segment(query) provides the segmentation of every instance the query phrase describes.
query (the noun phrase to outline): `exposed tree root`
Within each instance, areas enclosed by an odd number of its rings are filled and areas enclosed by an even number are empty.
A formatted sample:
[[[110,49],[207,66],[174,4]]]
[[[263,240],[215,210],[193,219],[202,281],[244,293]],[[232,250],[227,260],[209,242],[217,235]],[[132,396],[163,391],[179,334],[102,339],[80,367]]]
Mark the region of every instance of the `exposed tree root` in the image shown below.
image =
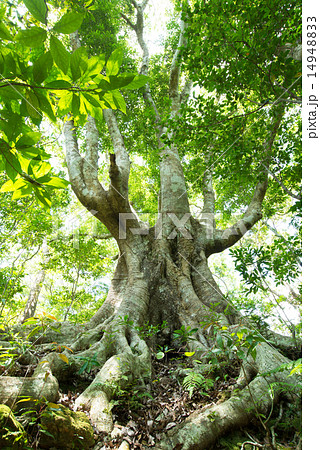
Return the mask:
[[[156,326],[166,317],[168,323],[162,336],[153,337],[153,350],[160,343],[172,347],[176,345],[171,333],[181,325],[185,330],[198,329],[183,343],[183,351],[195,352],[194,359],[200,359],[205,364],[215,342],[213,336],[201,327],[201,322],[207,320],[210,314],[215,325],[237,331],[240,323],[249,328],[247,321],[227,303],[201,260],[196,271],[182,258],[179,269],[168,257],[166,263],[167,282],[161,281],[161,277],[157,272],[155,276],[159,281],[159,290],[152,290],[139,272],[133,270],[132,278],[125,283],[114,280],[112,289],[109,295],[110,307],[100,309],[91,321],[85,325],[56,324],[57,331],[51,328],[46,335],[41,337],[40,349],[49,353],[39,361],[32,378],[0,377],[0,401],[13,407],[21,395],[55,402],[58,398],[58,381],[70,380],[79,371],[85,358],[95,358],[101,368],[91,383],[76,400],[75,407],[89,412],[90,418],[97,430],[111,435],[114,426],[112,414],[113,398],[134,381],[143,383],[151,378],[151,350],[138,329],[152,317],[157,319]],[[296,380],[292,376],[288,381],[288,371],[276,372],[277,367],[290,361],[274,347],[266,342],[261,342],[256,347],[256,358],[249,357],[242,364],[237,387],[229,399],[220,404],[211,404],[192,414],[182,423],[169,430],[155,447],[159,449],[208,449],[225,433],[246,425],[254,418],[270,413],[280,396],[282,386],[289,381],[294,387]],[[162,298],[162,311],[150,296],[149,291]],[[288,343],[288,349],[292,349],[292,340],[280,339],[282,350]],[[53,342],[58,343],[65,356],[61,357],[54,349]],[[174,302],[175,292],[179,292],[179,302]],[[172,314],[164,316],[161,312],[168,312]],[[203,282],[204,277],[209,277],[209,281]],[[38,337],[34,346],[40,341]]]
[[[296,381],[288,379],[288,371],[256,377],[243,389],[232,394],[231,398],[220,404],[211,404],[202,408],[201,410],[193,413],[182,423],[168,431],[155,448],[169,450],[176,448],[183,450],[197,450],[206,449],[216,443],[221,436],[238,428],[248,426],[251,421],[259,417],[266,417],[278,402],[283,389],[283,385],[288,383],[289,380],[294,384]],[[259,349],[256,363],[259,368],[269,372],[278,367],[281,362],[288,361],[275,350],[268,348],[266,344],[262,344],[263,348]],[[292,396],[299,393],[293,388],[293,392]],[[263,426],[264,419],[260,419]]]

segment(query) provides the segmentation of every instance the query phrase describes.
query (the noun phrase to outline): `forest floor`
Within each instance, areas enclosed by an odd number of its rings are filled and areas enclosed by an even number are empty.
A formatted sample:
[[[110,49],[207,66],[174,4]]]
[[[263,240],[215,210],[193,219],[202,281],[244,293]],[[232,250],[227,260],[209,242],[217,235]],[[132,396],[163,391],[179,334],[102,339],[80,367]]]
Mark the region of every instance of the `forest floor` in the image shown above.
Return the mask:
[[[153,448],[161,438],[162,434],[185,420],[190,414],[206,405],[220,403],[229,398],[235,386],[240,367],[235,361],[224,368],[224,375],[216,378],[210,387],[196,387],[191,396],[183,382],[185,375],[177,375],[178,370],[192,368],[187,358],[168,358],[164,360],[153,359],[153,374],[151,382],[143,388],[130,383],[124,390],[119,390],[113,403],[113,416],[115,427],[111,438],[107,435],[96,430],[94,435],[96,442],[93,450],[101,450],[118,449],[124,440],[128,442],[130,450]],[[236,434],[233,444],[223,439],[210,450],[229,449],[251,449],[258,448],[247,444],[242,448],[242,443],[246,441],[254,441],[261,444],[261,448],[269,448],[266,444],[263,433],[259,429],[259,422],[257,418],[256,423],[252,423],[252,434],[245,432]],[[73,386],[61,386],[61,389],[68,393],[62,393],[59,402],[73,410],[75,400],[91,381],[84,377],[75,379]],[[294,432],[286,432],[277,435],[278,449],[295,449],[296,445],[290,446],[290,442],[294,441]],[[99,369],[93,369],[88,377],[93,379]]]

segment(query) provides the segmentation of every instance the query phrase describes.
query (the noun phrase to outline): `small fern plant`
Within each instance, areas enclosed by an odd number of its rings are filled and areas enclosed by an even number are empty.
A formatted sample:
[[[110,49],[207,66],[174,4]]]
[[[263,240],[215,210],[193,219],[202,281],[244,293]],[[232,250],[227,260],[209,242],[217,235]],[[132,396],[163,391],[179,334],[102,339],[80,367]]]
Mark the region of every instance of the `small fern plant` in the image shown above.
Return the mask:
[[[211,379],[205,378],[202,374],[195,372],[190,372],[184,379],[182,383],[183,388],[187,390],[190,398],[191,398],[195,391],[201,391],[201,393],[205,395],[205,391],[207,391],[214,386],[214,381]]]

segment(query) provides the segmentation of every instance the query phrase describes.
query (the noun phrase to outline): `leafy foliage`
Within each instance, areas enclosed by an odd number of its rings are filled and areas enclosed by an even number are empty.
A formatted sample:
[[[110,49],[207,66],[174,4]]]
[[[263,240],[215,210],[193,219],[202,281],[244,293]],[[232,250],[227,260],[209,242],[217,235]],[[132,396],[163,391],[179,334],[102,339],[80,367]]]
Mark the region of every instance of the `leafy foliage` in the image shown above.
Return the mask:
[[[202,374],[195,372],[191,371],[183,380],[182,385],[188,392],[190,399],[193,395],[195,391],[206,391],[213,387],[214,383],[214,381],[213,380],[209,378],[205,378]]]
[[[25,22],[16,24],[12,19],[9,12],[8,19],[4,18],[6,11],[4,6],[1,13],[1,31],[6,43],[0,47],[0,72],[1,114],[3,119],[0,125],[0,170],[7,173],[9,180],[1,188],[2,192],[13,191],[13,199],[28,196],[33,193],[42,204],[48,208],[51,206],[50,191],[47,187],[58,188],[66,188],[68,182],[54,175],[49,160],[50,156],[41,145],[41,133],[34,130],[39,128],[45,116],[52,122],[56,122],[58,116],[67,120],[67,116],[70,112],[77,123],[84,124],[88,114],[102,121],[102,108],[112,108],[126,112],[125,103],[119,89],[137,89],[146,83],[147,77],[130,73],[118,75],[123,56],[121,49],[115,50],[107,60],[104,55],[88,57],[85,47],[80,47],[71,53],[59,35],[74,33],[80,28],[84,18],[89,13],[84,6],[82,12],[66,11],[52,27],[48,26],[48,4],[43,0],[29,0],[24,2],[32,17]],[[14,35],[9,32],[8,26],[13,27]],[[105,74],[101,75],[105,66]]]

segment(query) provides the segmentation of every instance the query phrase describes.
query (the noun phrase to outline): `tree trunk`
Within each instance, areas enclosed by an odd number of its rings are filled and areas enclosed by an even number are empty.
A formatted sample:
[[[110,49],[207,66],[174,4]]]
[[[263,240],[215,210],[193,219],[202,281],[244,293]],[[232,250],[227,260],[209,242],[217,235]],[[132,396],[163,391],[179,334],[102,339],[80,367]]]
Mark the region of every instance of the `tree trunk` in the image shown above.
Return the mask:
[[[53,399],[57,393],[58,381],[74,375],[81,366],[80,357],[96,356],[102,368],[89,386],[76,400],[76,406],[89,410],[91,420],[99,431],[111,433],[113,426],[111,401],[117,391],[117,387],[124,388],[128,382],[135,380],[143,384],[150,381],[152,366],[152,352],[139,332],[139,328],[148,321],[155,326],[168,322],[162,334],[154,338],[153,346],[166,345],[174,349],[173,331],[183,327],[198,330],[186,344],[186,351],[195,352],[194,358],[206,362],[206,356],[212,349],[215,342],[213,335],[205,331],[200,322],[208,321],[208,314],[221,326],[228,327],[230,333],[241,328],[245,321],[223,295],[212,277],[201,242],[203,238],[196,222],[193,227],[189,224],[188,231],[194,239],[187,239],[178,233],[171,239],[154,239],[154,229],[150,229],[148,235],[141,236],[130,233],[124,241],[119,240],[120,256],[107,300],[89,322],[79,332],[78,338],[70,337],[70,329],[63,324],[58,334],[49,333],[41,342],[53,340],[67,345],[72,351],[64,350],[69,362],[68,367],[55,352],[45,356],[38,366],[35,379],[1,378],[4,384],[0,401],[12,405],[20,395],[36,395],[36,389],[30,391],[31,379],[41,380],[47,371],[50,375],[50,395]],[[257,346],[256,359],[248,358],[239,375],[239,391],[220,405],[209,404],[190,416],[187,420],[166,433],[155,448],[164,449],[180,448],[185,449],[208,449],[226,432],[246,425],[260,414],[268,414],[280,397],[280,385],[287,382],[288,371],[259,376],[259,374],[272,371],[289,360],[265,340]],[[270,397],[270,385],[274,386],[274,395]],[[7,396],[8,389],[14,394]],[[16,380],[14,390],[11,384]],[[293,384],[298,380],[290,379]]]
[[[21,321],[23,323],[28,319],[34,316],[36,311],[38,300],[41,290],[46,274],[46,266],[49,260],[49,250],[47,245],[47,241],[46,236],[43,241],[42,247],[42,251],[41,268],[36,274],[34,281],[32,282],[27,302],[24,311]]]

